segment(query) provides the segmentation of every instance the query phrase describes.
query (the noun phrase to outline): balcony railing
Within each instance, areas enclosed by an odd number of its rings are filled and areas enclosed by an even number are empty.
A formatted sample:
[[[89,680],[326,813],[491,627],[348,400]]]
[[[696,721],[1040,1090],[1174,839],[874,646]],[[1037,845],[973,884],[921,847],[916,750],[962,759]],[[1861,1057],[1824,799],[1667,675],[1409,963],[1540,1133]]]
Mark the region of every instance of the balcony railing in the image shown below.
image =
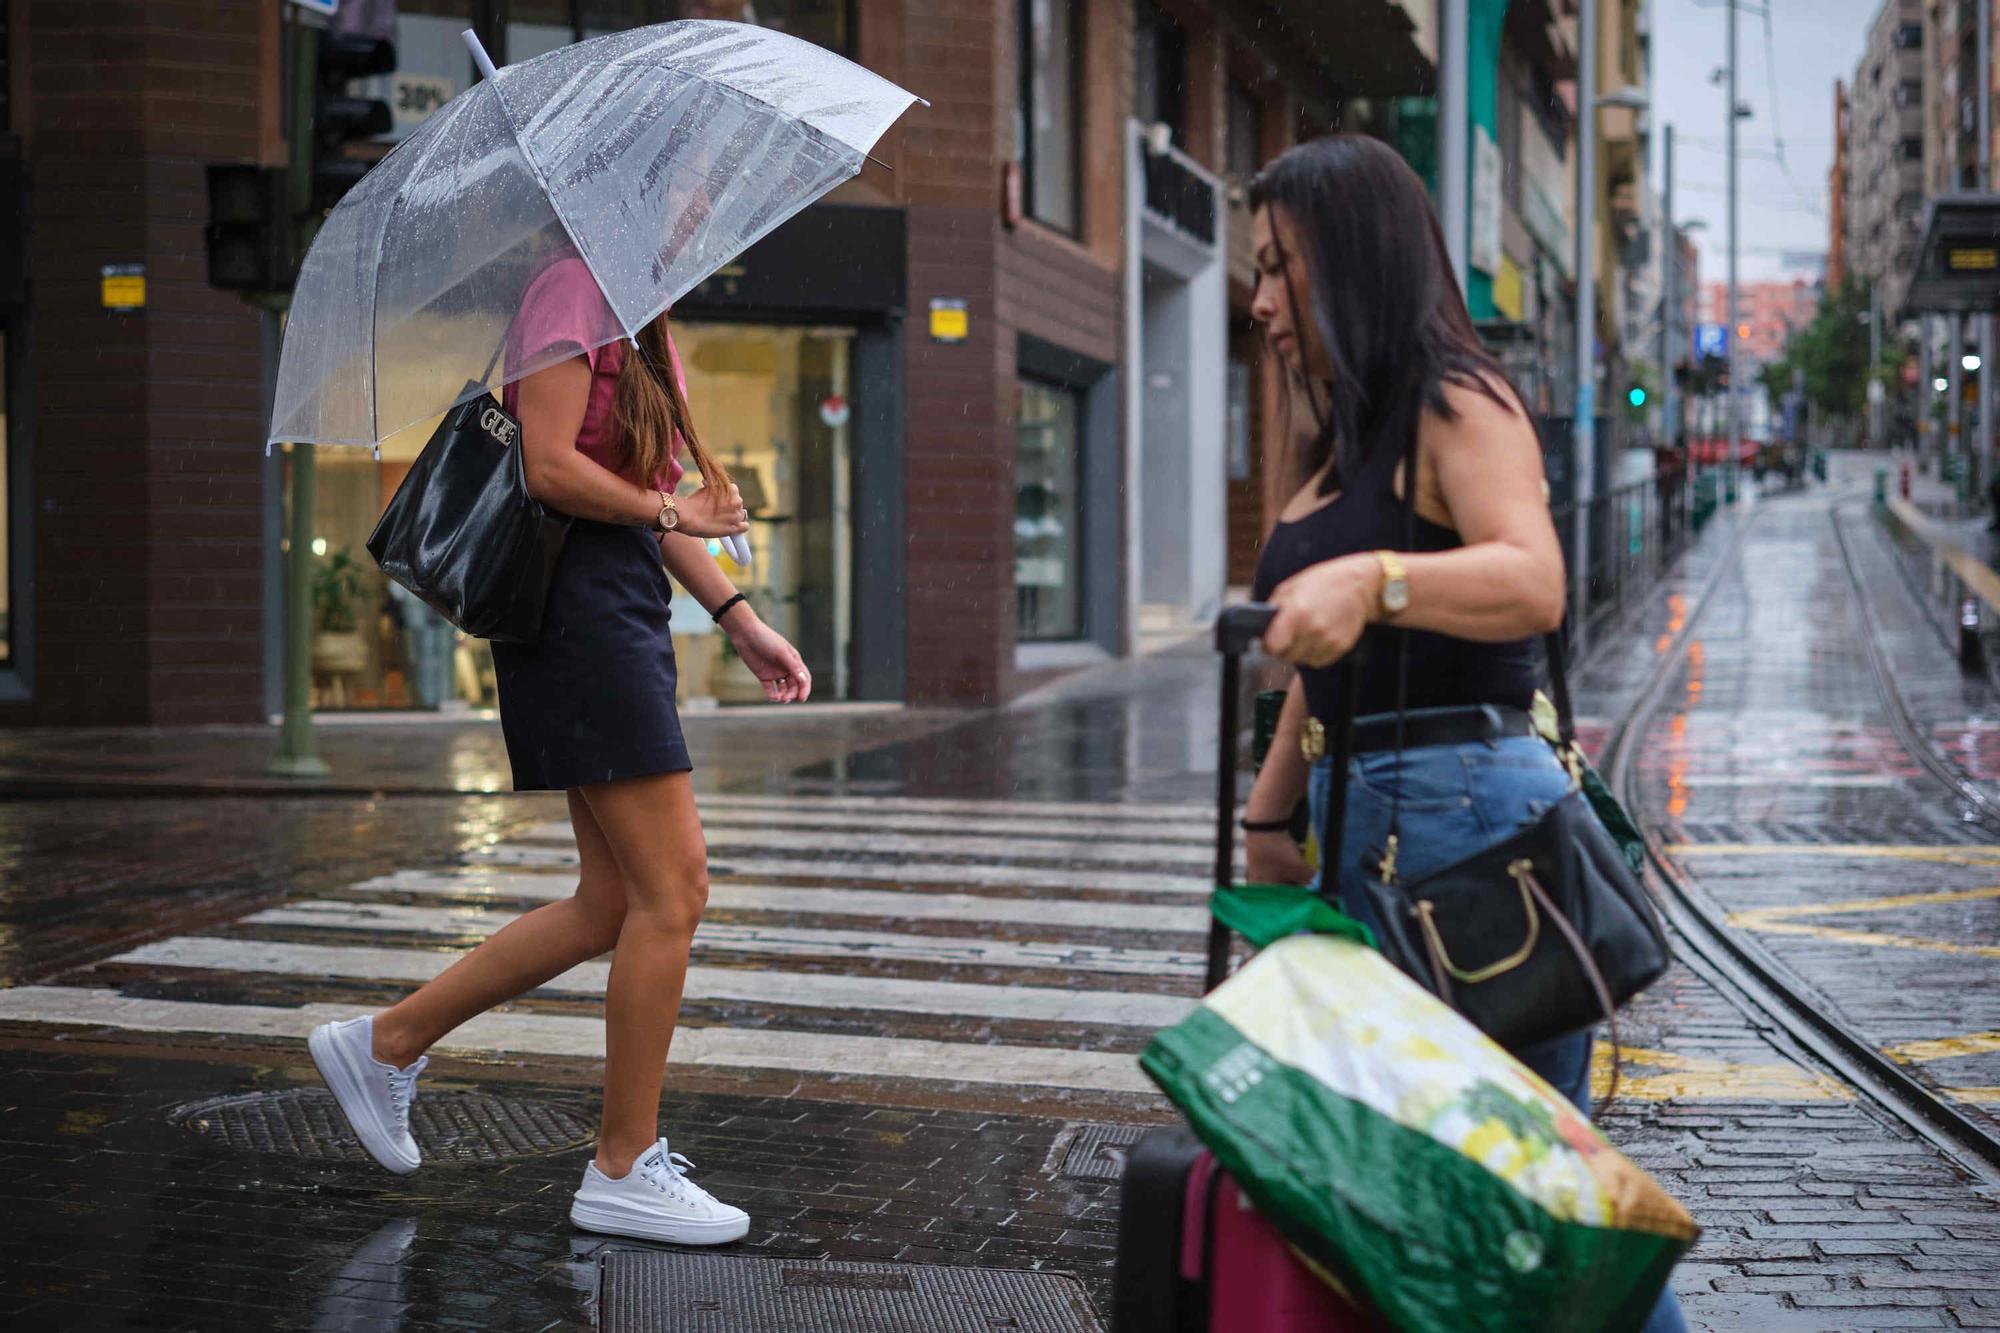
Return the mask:
[[[1214,245],[1217,235],[1217,191],[1214,185],[1190,168],[1173,152],[1155,153],[1147,149],[1140,152],[1144,176],[1144,203],[1147,210],[1188,236],[1206,245]]]

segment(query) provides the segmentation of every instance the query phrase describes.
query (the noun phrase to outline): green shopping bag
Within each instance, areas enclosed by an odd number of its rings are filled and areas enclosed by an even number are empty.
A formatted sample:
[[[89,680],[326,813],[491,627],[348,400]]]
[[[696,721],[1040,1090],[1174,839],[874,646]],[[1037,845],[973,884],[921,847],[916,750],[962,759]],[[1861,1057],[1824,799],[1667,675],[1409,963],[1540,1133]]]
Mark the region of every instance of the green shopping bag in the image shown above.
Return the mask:
[[[1557,752],[1559,758],[1578,783],[1597,819],[1617,845],[1635,874],[1643,874],[1647,851],[1644,836],[1577,743],[1562,741],[1556,708],[1544,693],[1536,691],[1531,706],[1531,715],[1538,732]]]
[[[1255,885],[1223,888],[1213,898],[1217,917],[1264,948],[1185,1020],[1153,1038],[1140,1062],[1248,1196],[1303,1254],[1402,1330],[1636,1330],[1676,1262],[1699,1231],[1685,1210],[1615,1149],[1559,1094],[1370,948],[1363,928],[1305,889]]]

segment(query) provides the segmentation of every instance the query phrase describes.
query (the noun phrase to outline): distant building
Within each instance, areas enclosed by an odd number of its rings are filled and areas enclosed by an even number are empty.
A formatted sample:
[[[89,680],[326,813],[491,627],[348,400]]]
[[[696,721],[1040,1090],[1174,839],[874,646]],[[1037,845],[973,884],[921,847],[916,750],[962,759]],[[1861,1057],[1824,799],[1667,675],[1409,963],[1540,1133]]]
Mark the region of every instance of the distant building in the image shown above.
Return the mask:
[[[1761,366],[1781,356],[1789,336],[1808,325],[1817,311],[1823,288],[1816,282],[1801,277],[1739,284],[1737,305],[1738,317],[1733,336],[1738,344],[1737,365],[1747,379]],[[1723,322],[1727,309],[1727,284],[1711,281],[1704,290],[1702,319],[1706,322]]]
[[[1829,244],[1827,274],[1829,285],[1837,288],[1847,271],[1846,238],[1847,215],[1846,204],[1849,183],[1849,103],[1845,82],[1836,79],[1834,87],[1834,152],[1829,174]]]
[[[1887,0],[1870,28],[1866,47],[1848,91],[1844,133],[1846,165],[1844,191],[1835,191],[1834,206],[1841,221],[1839,273],[1829,264],[1830,283],[1849,274],[1883,285],[1884,311],[1893,311],[1900,305],[1914,269],[1925,192],[1926,128],[1924,16],[1921,0]]]

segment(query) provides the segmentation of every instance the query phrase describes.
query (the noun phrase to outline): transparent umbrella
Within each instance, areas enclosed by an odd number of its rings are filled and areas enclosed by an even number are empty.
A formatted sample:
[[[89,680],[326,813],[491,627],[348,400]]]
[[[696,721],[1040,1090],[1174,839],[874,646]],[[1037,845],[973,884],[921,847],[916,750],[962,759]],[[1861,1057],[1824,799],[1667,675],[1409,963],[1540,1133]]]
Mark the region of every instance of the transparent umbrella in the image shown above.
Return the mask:
[[[541,363],[509,364],[499,355],[529,283],[550,264],[575,255],[590,268],[606,300],[587,336],[592,347],[633,336],[669,305],[782,222],[858,171],[877,138],[919,98],[811,42],[767,29],[719,21],[684,21],[640,28],[569,46],[500,70],[453,100],[367,174],[327,217],[301,267],[285,335],[268,441],[374,446],[398,432],[573,352],[551,351]]]

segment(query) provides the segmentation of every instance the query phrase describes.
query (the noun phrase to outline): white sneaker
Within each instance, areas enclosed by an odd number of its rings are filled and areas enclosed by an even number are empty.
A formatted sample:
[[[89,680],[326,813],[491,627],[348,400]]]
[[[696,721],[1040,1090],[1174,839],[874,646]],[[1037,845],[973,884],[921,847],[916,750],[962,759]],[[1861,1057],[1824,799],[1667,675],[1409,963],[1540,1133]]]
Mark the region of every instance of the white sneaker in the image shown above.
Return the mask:
[[[652,1149],[641,1155],[624,1177],[613,1180],[600,1171],[594,1160],[586,1167],[582,1184],[574,1196],[570,1217],[576,1227],[593,1232],[685,1245],[721,1244],[741,1239],[747,1232],[750,1220],[746,1212],[720,1202],[685,1176],[693,1164],[680,1154],[670,1152],[667,1139],[661,1138]]]
[[[372,1053],[372,1017],[366,1016],[342,1022],[324,1024],[310,1033],[309,1050],[319,1071],[365,1149],[382,1166],[401,1175],[416,1171],[421,1162],[421,1154],[409,1130],[409,1115],[416,1078],[427,1065],[427,1056],[400,1070],[375,1058]]]

